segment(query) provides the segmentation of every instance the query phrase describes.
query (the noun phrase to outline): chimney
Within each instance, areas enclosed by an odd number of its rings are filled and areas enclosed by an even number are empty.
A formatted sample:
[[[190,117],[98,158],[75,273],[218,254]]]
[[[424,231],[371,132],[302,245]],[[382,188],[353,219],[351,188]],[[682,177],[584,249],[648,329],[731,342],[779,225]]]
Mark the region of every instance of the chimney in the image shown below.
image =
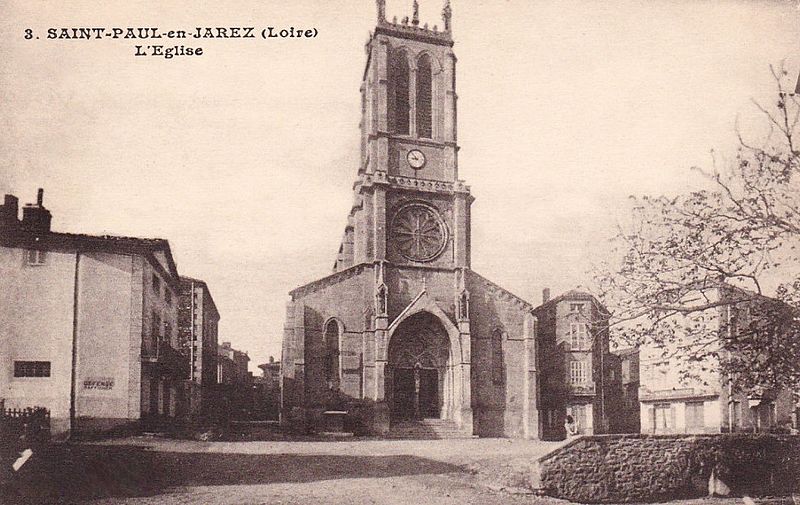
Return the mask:
[[[547,303],[550,299],[550,288],[544,288],[542,292],[542,304]]]
[[[19,224],[18,213],[19,207],[18,198],[13,195],[7,194],[5,196],[3,205],[0,205],[0,230],[14,230],[19,229]]]
[[[43,189],[39,188],[37,195],[37,204],[26,204],[23,209],[23,217],[21,225],[22,229],[27,231],[42,232],[49,232],[51,228],[51,223],[52,215],[43,205]]]

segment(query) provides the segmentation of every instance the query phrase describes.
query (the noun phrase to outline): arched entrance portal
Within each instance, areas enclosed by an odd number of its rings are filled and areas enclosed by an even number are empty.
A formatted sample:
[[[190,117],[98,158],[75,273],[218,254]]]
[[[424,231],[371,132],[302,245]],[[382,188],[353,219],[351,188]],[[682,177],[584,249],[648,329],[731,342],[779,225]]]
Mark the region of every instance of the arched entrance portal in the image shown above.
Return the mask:
[[[404,320],[393,333],[389,344],[386,380],[386,388],[392,421],[428,418],[447,418],[452,411],[453,369],[450,348],[450,341],[446,330],[437,317],[427,312],[420,312]]]

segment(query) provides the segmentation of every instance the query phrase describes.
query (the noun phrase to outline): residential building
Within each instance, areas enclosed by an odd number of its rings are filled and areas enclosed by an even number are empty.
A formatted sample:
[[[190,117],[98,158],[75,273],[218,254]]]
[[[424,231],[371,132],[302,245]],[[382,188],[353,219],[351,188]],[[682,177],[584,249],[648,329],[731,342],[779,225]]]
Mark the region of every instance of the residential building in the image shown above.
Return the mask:
[[[720,361],[709,352],[702,360],[688,359],[675,351],[683,340],[706,341],[708,350],[724,357],[728,351],[723,342],[731,332],[745,331],[751,320],[750,312],[758,303],[782,306],[781,302],[728,286],[711,288],[689,294],[686,302],[715,305],[709,309],[684,316],[678,315],[670,317],[671,328],[677,328],[678,342],[667,347],[642,347],[640,402],[641,433],[714,433],[736,431],[764,431],[787,430],[792,426],[797,429],[796,405],[791,392],[783,390],[739,390],[735,377],[728,377],[720,372]]]
[[[638,433],[640,429],[640,411],[638,394],[640,385],[639,372],[639,348],[627,348],[613,351],[612,356],[615,362],[616,376],[618,384],[613,387],[618,387],[621,392],[617,405],[609,408],[609,412],[613,412],[615,420],[612,424],[613,431],[619,433]]]
[[[566,436],[564,424],[567,414],[576,422],[578,434],[599,434],[619,431],[619,409],[622,395],[621,380],[617,359],[609,352],[608,311],[589,293],[573,290],[551,299],[549,289],[543,291],[543,304],[532,311],[538,320],[537,341],[538,345],[541,407],[543,420],[543,438],[560,440]]]
[[[43,191],[39,190],[37,203],[24,206],[22,220],[18,220],[18,198],[7,194],[0,210],[0,396],[7,408],[44,407],[50,410],[52,433],[58,437],[77,432],[97,432],[139,425],[142,420],[160,422],[174,420],[185,412],[185,380],[188,376],[187,363],[178,352],[177,311],[179,287],[177,270],[167,240],[52,232],[51,213],[43,206]]]
[[[241,384],[247,384],[249,381],[248,366],[250,359],[247,352],[238,350],[232,348],[231,342],[224,342],[217,347],[218,353],[217,382],[220,384],[234,385]]]
[[[227,415],[235,419],[251,419],[253,411],[253,390],[252,375],[248,370],[249,357],[246,352],[234,349],[230,342],[223,342],[218,348],[217,381],[219,385],[215,399],[215,402],[225,404],[228,411]]]
[[[201,404],[211,400],[214,387],[217,383],[218,369],[218,327],[220,319],[220,315],[206,282],[188,277],[183,276],[180,280],[180,301],[178,313],[178,321],[181,346],[189,357],[191,369],[191,380],[197,387],[197,392],[192,403],[192,411],[196,414],[201,413]]]

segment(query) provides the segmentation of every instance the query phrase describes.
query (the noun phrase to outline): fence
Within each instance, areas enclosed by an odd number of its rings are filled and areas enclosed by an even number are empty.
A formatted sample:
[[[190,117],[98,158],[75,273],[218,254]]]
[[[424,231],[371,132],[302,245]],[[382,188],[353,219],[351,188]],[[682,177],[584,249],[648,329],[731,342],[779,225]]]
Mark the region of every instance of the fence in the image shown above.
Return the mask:
[[[49,441],[50,437],[50,411],[42,407],[36,407],[20,409],[6,409],[0,401],[0,440],[4,444],[16,445],[16,441],[25,440],[26,443],[31,444],[41,443]]]

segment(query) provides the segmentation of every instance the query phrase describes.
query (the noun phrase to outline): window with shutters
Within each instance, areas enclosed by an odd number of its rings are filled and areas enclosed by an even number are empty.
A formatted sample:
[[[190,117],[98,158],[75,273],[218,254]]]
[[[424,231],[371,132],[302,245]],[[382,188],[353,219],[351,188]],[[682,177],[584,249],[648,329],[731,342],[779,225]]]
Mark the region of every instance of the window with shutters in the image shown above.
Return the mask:
[[[654,418],[655,432],[657,433],[670,432],[674,427],[674,422],[672,406],[668,404],[656,404],[654,408]]]
[[[572,416],[574,421],[577,425],[578,433],[586,433],[588,428],[588,409],[586,405],[573,405],[569,407],[568,413]]]
[[[571,303],[570,306],[570,312],[577,313],[582,313],[584,309],[584,304],[582,303]]]
[[[45,264],[46,256],[46,251],[40,250],[26,250],[26,261],[27,265],[32,266],[40,266]]]
[[[590,349],[589,342],[589,338],[588,325],[585,323],[570,323],[570,334],[571,350],[586,350]]]
[[[14,361],[14,377],[20,378],[23,377],[50,377],[51,373],[51,361]]]
[[[732,421],[731,423],[734,428],[740,428],[742,425],[742,403],[739,401],[733,401],[731,407]]]
[[[700,401],[701,402],[687,402],[685,406],[685,422],[687,428],[701,428],[705,426],[704,421],[704,402]]]

